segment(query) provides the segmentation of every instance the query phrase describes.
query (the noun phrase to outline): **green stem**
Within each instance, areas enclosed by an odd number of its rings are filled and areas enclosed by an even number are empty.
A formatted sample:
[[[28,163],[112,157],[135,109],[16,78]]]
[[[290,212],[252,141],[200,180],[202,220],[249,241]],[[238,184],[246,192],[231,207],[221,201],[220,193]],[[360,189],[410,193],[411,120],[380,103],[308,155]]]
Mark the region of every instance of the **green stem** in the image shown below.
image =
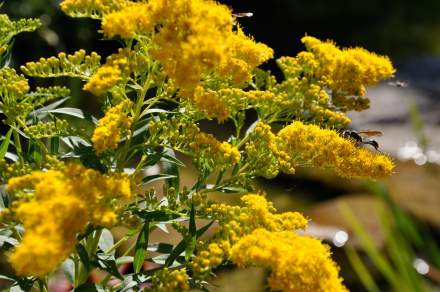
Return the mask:
[[[18,133],[14,128],[13,133],[14,141],[19,159],[21,164],[24,164],[23,152],[21,143],[20,138]]]

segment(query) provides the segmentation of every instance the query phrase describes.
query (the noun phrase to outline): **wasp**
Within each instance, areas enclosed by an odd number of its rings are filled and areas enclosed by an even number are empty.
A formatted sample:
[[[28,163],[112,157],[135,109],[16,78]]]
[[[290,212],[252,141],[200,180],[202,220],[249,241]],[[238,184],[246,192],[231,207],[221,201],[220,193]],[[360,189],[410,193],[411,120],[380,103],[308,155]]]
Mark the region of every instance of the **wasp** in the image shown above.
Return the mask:
[[[348,130],[342,130],[341,135],[345,138],[349,138],[353,140],[357,145],[370,145],[375,148],[376,151],[379,151],[379,146],[378,142],[370,138],[375,137],[379,137],[383,135],[384,134],[380,131],[374,130],[364,130],[360,131]]]

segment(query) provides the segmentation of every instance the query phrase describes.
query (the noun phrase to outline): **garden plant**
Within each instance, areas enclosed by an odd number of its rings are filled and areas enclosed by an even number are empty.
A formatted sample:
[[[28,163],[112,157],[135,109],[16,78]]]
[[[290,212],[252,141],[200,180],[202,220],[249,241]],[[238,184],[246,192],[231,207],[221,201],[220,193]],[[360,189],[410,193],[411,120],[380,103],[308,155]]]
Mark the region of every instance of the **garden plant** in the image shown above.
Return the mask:
[[[138,290],[167,291],[208,290],[211,278],[218,267],[226,265],[264,267],[270,272],[267,283],[271,290],[294,291],[346,291],[336,263],[332,260],[330,248],[319,240],[295,231],[307,229],[308,218],[297,212],[278,213],[253,181],[258,177],[273,178],[282,173],[293,175],[298,167],[326,168],[343,177],[383,178],[392,174],[394,165],[390,157],[341,134],[351,123],[345,112],[365,110],[370,106],[365,87],[393,76],[394,69],[389,59],[359,48],[340,48],[331,41],[323,41],[307,35],[300,39],[306,49],[295,56],[283,56],[275,60],[283,74],[281,80],[260,66],[266,62],[273,62],[274,52],[269,46],[256,41],[240,27],[240,18],[229,7],[210,0],[64,0],[60,8],[70,17],[87,17],[99,21],[102,37],[120,45],[119,50],[104,58],[94,52],[76,51],[27,63],[16,70],[8,66],[13,39],[18,33],[35,31],[41,25],[37,19],[11,20],[5,15],[0,15],[0,109],[6,130],[0,142],[0,179],[1,189],[0,230],[2,250],[15,273],[3,276],[10,284],[23,290],[48,290],[48,279],[58,270],[63,270],[74,289],[120,291]],[[85,110],[63,106],[70,94],[69,88],[61,86],[31,88],[28,78],[60,78],[76,78],[83,82],[83,90],[94,95],[102,107],[103,115],[99,120]],[[154,242],[149,235],[156,229],[175,229],[181,236],[180,243]],[[212,200],[213,193],[227,196],[231,193],[242,193],[241,205],[230,205]],[[191,183],[181,180],[180,172],[187,166],[189,160],[197,171],[197,179]],[[219,129],[233,126],[233,131],[220,134],[202,130],[205,121],[217,124]],[[116,226],[126,227],[125,235],[115,243],[109,230]],[[92,284],[89,276],[96,269],[104,270],[108,276]],[[118,248],[133,237],[136,241],[121,254]],[[120,266],[129,264],[133,269],[122,273]]]

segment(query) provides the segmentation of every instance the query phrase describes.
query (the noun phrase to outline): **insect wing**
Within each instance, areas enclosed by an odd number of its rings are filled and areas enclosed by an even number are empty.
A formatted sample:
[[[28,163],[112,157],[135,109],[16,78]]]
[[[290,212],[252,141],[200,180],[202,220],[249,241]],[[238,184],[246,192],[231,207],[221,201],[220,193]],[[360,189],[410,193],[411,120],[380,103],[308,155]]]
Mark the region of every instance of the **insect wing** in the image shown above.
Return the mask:
[[[370,137],[379,137],[383,136],[383,133],[381,131],[375,130],[361,130],[363,131],[359,131],[358,133],[363,136]]]

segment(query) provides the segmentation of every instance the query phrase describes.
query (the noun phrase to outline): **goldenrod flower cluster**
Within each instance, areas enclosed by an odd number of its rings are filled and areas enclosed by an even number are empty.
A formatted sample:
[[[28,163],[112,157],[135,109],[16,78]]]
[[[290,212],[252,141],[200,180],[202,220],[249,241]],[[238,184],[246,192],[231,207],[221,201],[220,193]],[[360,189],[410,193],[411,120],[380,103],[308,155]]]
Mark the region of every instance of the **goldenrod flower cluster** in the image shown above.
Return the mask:
[[[204,133],[200,133],[195,136],[193,141],[189,145],[192,150],[200,155],[199,159],[200,158],[212,159],[214,164],[228,166],[236,164],[240,159],[240,153],[237,148],[233,146],[227,142],[219,142],[213,135]]]
[[[391,159],[386,155],[374,153],[367,149],[357,146],[354,141],[342,137],[338,132],[328,129],[323,129],[315,125],[306,125],[301,122],[296,121],[279,131],[277,135],[279,148],[286,152],[290,157],[290,162],[294,165],[302,165],[326,168],[333,168],[338,175],[345,177],[369,177],[374,179],[381,178],[388,176],[393,172],[394,165]]]
[[[60,5],[63,12],[70,16],[75,17],[82,17],[101,18],[105,14],[118,10],[126,6],[130,3],[128,0],[64,0]]]
[[[158,272],[153,275],[152,281],[154,285],[153,291],[162,292],[172,292],[189,291],[190,287],[188,283],[189,279],[185,269],[182,269],[170,271],[167,267]]]
[[[225,259],[225,253],[218,243],[214,242],[210,242],[206,248],[200,251],[196,257],[192,261],[192,268],[194,273],[200,277],[209,274],[212,268],[220,265]]]
[[[196,125],[187,123],[178,119],[168,121],[152,122],[149,128],[153,141],[157,138],[156,143],[160,144],[164,143],[168,143],[173,146],[174,149],[180,150],[194,157],[198,165],[205,165],[211,168],[215,168],[224,169],[238,163],[241,157],[240,151],[236,147],[225,141],[221,142],[212,135],[200,131],[200,130]]]
[[[255,264],[272,270],[268,285],[274,290],[297,291],[345,291],[328,248],[316,240],[294,234],[295,230],[305,228],[308,220],[298,212],[277,213],[272,204],[263,195],[251,194],[243,196],[239,206],[213,203],[207,199],[212,192],[249,192],[253,179],[259,176],[273,178],[280,172],[291,174],[300,166],[332,168],[341,176],[379,178],[392,174],[393,162],[389,157],[369,150],[339,133],[350,121],[344,113],[349,110],[361,110],[368,106],[364,88],[391,76],[394,70],[389,59],[358,48],[338,48],[334,43],[307,36],[302,39],[307,49],[293,57],[282,57],[276,61],[286,77],[279,82],[270,72],[257,67],[274,56],[273,50],[245,34],[230,8],[213,0],[64,0],[61,4],[62,10],[72,17],[87,17],[100,20],[104,38],[118,38],[121,48],[102,63],[98,53],[87,54],[84,50],[41,59],[21,67],[23,73],[32,77],[71,77],[84,81],[83,89],[99,97],[106,111],[91,135],[87,130],[93,123],[78,110],[60,107],[71,93],[67,88],[57,86],[32,90],[27,79],[10,68],[0,68],[0,111],[7,117],[3,121],[9,129],[6,136],[1,138],[0,184],[7,182],[5,198],[10,198],[1,214],[0,233],[20,243],[7,254],[18,276],[39,276],[38,283],[45,288],[47,276],[69,256],[73,259],[75,289],[85,283],[89,272],[95,268],[114,274],[120,261],[110,253],[130,237],[126,235],[111,248],[100,247],[111,241],[109,233],[100,231],[119,223],[133,227],[138,239],[134,246],[133,275],[124,275],[120,285],[143,279],[141,268],[145,249],[151,245],[145,233],[171,221],[184,238],[172,251],[152,260],[158,262],[165,258],[169,268],[161,267],[145,279],[155,291],[186,291],[192,288],[202,288],[214,268],[231,260],[240,266]],[[0,14],[0,64],[14,34],[35,29],[40,24],[37,20],[12,21]],[[200,175],[192,186],[180,182],[178,154],[190,157]],[[233,124],[233,134],[222,140],[200,129],[204,119]],[[214,235],[208,242],[197,241],[203,229],[193,228],[196,219],[207,219],[219,225]],[[159,179],[165,179],[163,197],[159,196],[154,188],[146,191],[143,186]],[[70,115],[82,123],[66,123],[58,114]],[[124,289],[102,280],[103,289]],[[150,166],[162,166],[159,174],[150,174]],[[180,220],[190,217],[190,228],[180,225]],[[185,264],[179,254],[185,251]]]
[[[95,52],[93,52],[89,55],[87,55],[85,50],[81,49],[72,54],[67,54],[63,52],[59,53],[57,57],[41,58],[36,62],[28,62],[25,66],[21,66],[20,69],[27,75],[37,77],[75,77],[87,80],[96,70],[100,65],[101,57]]]
[[[5,67],[0,69],[0,94],[1,100],[7,104],[9,103],[16,102],[14,99],[21,97],[28,92],[30,88],[27,79],[22,75],[18,75],[14,69]]]
[[[280,169],[287,173],[293,174],[295,172],[294,165],[292,165],[288,154],[282,150],[279,149],[276,136],[271,130],[271,126],[260,122],[256,126],[254,131],[249,136],[249,141],[246,143],[245,150],[253,174],[269,178],[273,178],[278,174]]]
[[[106,64],[98,68],[94,74],[90,78],[88,82],[84,85],[83,89],[90,92],[95,95],[99,96],[103,94],[117,84],[123,79],[123,72],[128,70],[128,61],[124,55],[124,51],[120,49],[120,53],[112,55],[107,58]]]
[[[351,123],[351,120],[346,116],[343,113],[330,110],[325,108],[317,105],[310,108],[311,118],[314,124],[325,125],[330,126],[328,127],[339,129],[344,127]]]
[[[305,45],[308,51],[299,53],[296,58],[288,57],[283,57],[277,60],[287,79],[294,79],[305,78],[309,80],[315,80],[316,85],[329,90],[332,96],[332,103],[344,111],[351,110],[361,110],[368,107],[368,99],[362,98],[366,92],[365,86],[373,85],[384,79],[391,77],[394,73],[394,69],[390,61],[387,57],[377,55],[360,48],[339,49],[332,41],[323,42],[313,37],[307,36],[302,38],[302,41]]]
[[[117,215],[114,208],[117,200],[126,201],[131,198],[131,191],[130,180],[126,175],[120,174],[103,175],[94,170],[85,168],[78,164],[67,164],[63,170],[35,171],[30,174],[10,179],[6,188],[7,192],[17,192],[19,196],[24,198],[14,205],[13,210],[15,217],[23,223],[25,230],[24,236],[19,246],[10,253],[9,259],[18,275],[33,276],[44,276],[55,269],[73,250],[76,242],[76,235],[83,230],[88,222],[104,226],[111,226],[116,223]]]
[[[223,204],[212,204],[205,209],[206,214],[218,220],[219,224],[219,228],[213,241],[199,251],[198,255],[193,260],[193,269],[199,278],[207,277],[212,269],[220,264],[230,256],[230,248],[244,236],[259,228],[263,228],[270,231],[278,231],[302,229],[306,227],[307,221],[299,212],[287,212],[279,214],[275,214],[276,210],[270,201],[269,203],[264,196],[255,194],[249,194],[242,197],[241,200],[244,206],[242,207]]]
[[[116,106],[109,109],[106,113],[104,117],[99,120],[98,125],[95,129],[92,136],[92,140],[94,148],[98,154],[108,150],[112,150],[116,149],[119,142],[121,138],[121,134],[124,134],[128,132],[131,126],[132,122],[132,118],[127,116],[127,112],[131,106],[131,102],[127,101],[124,101]]]
[[[338,274],[339,267],[331,260],[329,247],[321,243],[319,240],[304,236],[300,236],[290,231],[274,232],[261,228],[255,230],[251,233],[243,237],[232,247],[231,254],[231,258],[233,262],[240,266],[244,266],[255,265],[268,268],[272,271],[268,280],[269,286],[272,290],[278,291],[279,290],[292,292],[349,291],[342,285],[342,280]]]
[[[273,56],[273,51],[263,44],[256,43],[239,29],[233,32],[233,17],[230,10],[225,6],[212,1],[195,0],[191,1],[179,0],[153,0],[146,3],[132,3],[120,11],[105,15],[102,24],[104,34],[108,37],[119,36],[123,38],[134,38],[138,35],[146,35],[151,37],[153,44],[151,55],[156,59],[160,61],[166,74],[175,80],[177,85],[188,94],[192,92],[204,75],[215,72],[230,79],[235,84],[243,84],[251,79],[250,70]]]

